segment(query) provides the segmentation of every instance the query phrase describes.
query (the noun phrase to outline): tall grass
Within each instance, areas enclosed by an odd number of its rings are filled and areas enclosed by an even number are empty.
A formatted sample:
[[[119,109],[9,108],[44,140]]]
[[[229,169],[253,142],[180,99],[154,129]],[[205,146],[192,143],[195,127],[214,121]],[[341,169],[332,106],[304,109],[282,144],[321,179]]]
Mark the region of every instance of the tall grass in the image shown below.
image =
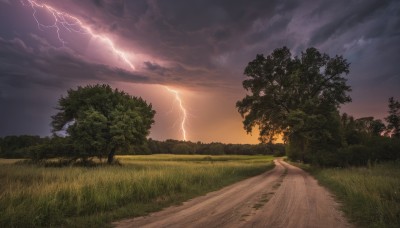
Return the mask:
[[[219,188],[244,178],[258,174],[272,167],[272,157],[262,156],[190,156],[155,155],[151,156],[124,156],[118,157],[124,166],[106,166],[91,168],[75,167],[53,168],[47,168],[30,165],[12,165],[0,160],[0,227],[65,226],[103,226],[113,220],[130,216],[138,216],[174,204]]]
[[[325,185],[334,192],[342,203],[344,212],[356,223],[362,227],[400,227],[400,162],[394,163],[379,164],[368,168],[325,169],[319,170],[314,170],[313,172],[321,184]]]

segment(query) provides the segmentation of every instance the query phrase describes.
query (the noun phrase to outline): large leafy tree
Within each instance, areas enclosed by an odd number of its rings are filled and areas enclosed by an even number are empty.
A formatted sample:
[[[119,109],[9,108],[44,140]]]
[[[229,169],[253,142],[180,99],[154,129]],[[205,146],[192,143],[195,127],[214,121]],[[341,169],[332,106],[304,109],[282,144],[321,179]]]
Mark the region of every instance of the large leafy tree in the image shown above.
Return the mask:
[[[67,96],[59,98],[58,109],[58,113],[52,117],[53,133],[66,128],[78,152],[74,156],[85,158],[96,156],[101,157],[108,156],[108,162],[112,163],[115,153],[119,150],[127,149],[132,145],[139,145],[144,142],[154,121],[155,112],[152,108],[151,104],[147,104],[142,98],[135,97],[117,89],[113,90],[109,85],[90,85],[83,87],[78,87],[76,90],[72,89],[68,90]]]
[[[243,87],[250,93],[235,105],[243,118],[244,127],[248,133],[252,132],[253,128],[258,127],[261,142],[269,142],[275,140],[276,135],[283,135],[284,139],[294,146],[299,159],[305,159],[305,153],[317,150],[313,147],[340,146],[342,139],[340,128],[340,118],[338,112],[339,105],[352,100],[346,93],[351,90],[343,76],[349,73],[349,63],[341,56],[330,57],[326,54],[320,53],[316,48],[309,48],[299,56],[293,56],[287,47],[275,49],[269,56],[258,55],[245,69],[244,73],[248,78],[243,81]]]

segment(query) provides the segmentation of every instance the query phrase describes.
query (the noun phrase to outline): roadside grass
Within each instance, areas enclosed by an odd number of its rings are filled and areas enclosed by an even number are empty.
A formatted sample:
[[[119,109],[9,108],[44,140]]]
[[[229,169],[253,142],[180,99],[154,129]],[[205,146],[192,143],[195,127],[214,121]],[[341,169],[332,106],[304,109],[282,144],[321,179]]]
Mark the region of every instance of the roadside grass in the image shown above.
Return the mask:
[[[273,168],[273,156],[218,156],[196,155],[149,155],[145,156],[117,156],[122,166],[103,166],[87,168],[81,167],[67,167],[59,168],[22,164],[13,164],[5,159],[0,159],[0,227],[41,227],[58,226],[77,227],[110,226],[110,222],[121,218],[141,216],[174,204],[178,204],[196,196],[202,195],[251,176],[256,175]]]
[[[387,163],[378,164],[368,167],[336,168],[322,169],[304,165],[294,164],[313,174],[321,184],[329,189],[336,195],[338,200],[342,203],[342,209],[351,220],[353,222],[361,227],[391,227],[396,228],[400,227],[400,161]]]

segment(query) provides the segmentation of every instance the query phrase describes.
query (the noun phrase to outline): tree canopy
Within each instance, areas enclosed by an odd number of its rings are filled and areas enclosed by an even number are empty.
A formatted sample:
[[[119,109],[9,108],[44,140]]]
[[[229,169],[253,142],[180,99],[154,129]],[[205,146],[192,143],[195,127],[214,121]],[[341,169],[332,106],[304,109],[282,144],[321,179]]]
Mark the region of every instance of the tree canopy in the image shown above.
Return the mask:
[[[249,62],[243,73],[248,77],[243,82],[243,87],[250,93],[236,104],[239,112],[244,119],[243,124],[247,132],[251,133],[254,127],[258,127],[260,134],[260,141],[265,142],[274,141],[277,135],[283,135],[284,139],[297,148],[300,154],[305,152],[320,144],[337,146],[342,143],[340,128],[340,117],[338,111],[339,105],[351,101],[350,96],[346,93],[352,90],[346,83],[347,79],[342,76],[349,73],[349,63],[341,56],[330,57],[329,55],[321,53],[316,48],[309,48],[298,56],[293,56],[287,47],[275,49],[269,56],[257,55],[253,61]],[[300,159],[305,159],[303,154]]]
[[[142,98],[135,97],[117,89],[113,89],[108,85],[90,85],[83,87],[79,87],[75,90],[69,89],[66,97],[60,97],[58,104],[58,113],[52,117],[52,121],[53,133],[65,129],[70,136],[77,151],[73,156],[86,158],[95,156],[100,157],[108,156],[108,162],[111,163],[116,151],[126,149],[132,145],[142,144],[145,140],[154,121],[155,112],[152,108],[151,104],[147,104]]]

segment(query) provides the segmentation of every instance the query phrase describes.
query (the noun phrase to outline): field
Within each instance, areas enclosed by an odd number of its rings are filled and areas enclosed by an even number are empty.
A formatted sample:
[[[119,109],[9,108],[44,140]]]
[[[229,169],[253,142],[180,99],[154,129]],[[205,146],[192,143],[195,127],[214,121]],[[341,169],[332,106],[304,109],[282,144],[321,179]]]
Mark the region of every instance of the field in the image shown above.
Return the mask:
[[[81,227],[86,226],[107,226],[111,221],[122,218],[143,215],[170,205],[179,203],[196,196],[204,194],[245,178],[259,174],[273,167],[272,156],[215,156],[193,155],[149,155],[147,156],[121,156],[117,157],[123,166],[105,166],[90,168],[78,167],[48,168],[31,165],[13,164],[16,160],[11,160],[0,159],[0,227],[65,226]]]
[[[309,167],[302,166],[302,168],[311,171],[321,184],[329,188],[337,197],[341,201],[343,205],[342,209],[351,220],[362,227],[400,227],[400,162],[391,162],[393,163],[380,164],[366,168],[359,168],[313,169]]]

